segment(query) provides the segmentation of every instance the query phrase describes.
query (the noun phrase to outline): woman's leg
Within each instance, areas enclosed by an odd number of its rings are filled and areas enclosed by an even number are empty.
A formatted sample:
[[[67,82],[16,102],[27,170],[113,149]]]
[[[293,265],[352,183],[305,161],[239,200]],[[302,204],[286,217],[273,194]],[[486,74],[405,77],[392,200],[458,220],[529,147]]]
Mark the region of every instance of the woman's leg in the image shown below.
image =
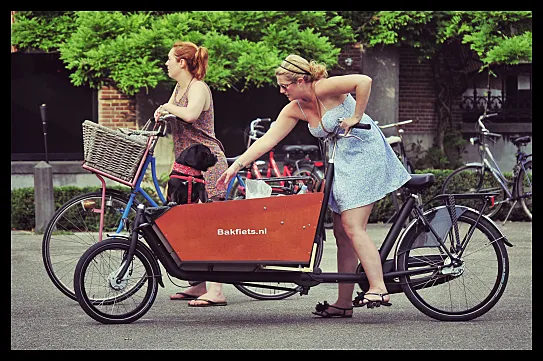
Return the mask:
[[[345,232],[341,223],[341,216],[336,213],[333,214],[334,220],[333,230],[337,248],[337,271],[340,273],[355,273],[359,261],[353,248],[351,241]],[[334,306],[344,308],[351,308],[352,304],[353,292],[355,284],[351,283],[338,283],[338,297],[335,303],[331,304]],[[327,312],[334,313],[341,313],[331,307]]]
[[[391,297],[387,295],[382,298],[377,295],[369,295],[369,293],[383,294],[388,292],[383,278],[382,266],[378,249],[366,230],[368,221],[373,205],[373,204],[345,211],[341,215],[341,224],[345,233],[351,241],[355,253],[359,260],[366,274],[369,284],[369,288],[365,297],[370,300],[388,301]]]

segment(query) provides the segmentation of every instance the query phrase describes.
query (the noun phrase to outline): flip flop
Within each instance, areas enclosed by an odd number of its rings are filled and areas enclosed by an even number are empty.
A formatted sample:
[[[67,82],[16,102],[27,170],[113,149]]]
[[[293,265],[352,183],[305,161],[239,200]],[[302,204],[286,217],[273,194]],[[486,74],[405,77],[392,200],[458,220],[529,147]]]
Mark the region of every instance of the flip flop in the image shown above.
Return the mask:
[[[192,295],[182,292],[178,292],[174,295],[180,295],[184,297],[173,298],[175,297],[170,296],[170,300],[185,300],[189,301],[190,300],[194,300],[198,298],[198,296]]]
[[[195,299],[197,300],[206,302],[202,304],[188,304],[189,307],[202,307],[221,306],[226,306],[228,302],[224,301],[220,302],[215,302],[207,299],[197,298]]]

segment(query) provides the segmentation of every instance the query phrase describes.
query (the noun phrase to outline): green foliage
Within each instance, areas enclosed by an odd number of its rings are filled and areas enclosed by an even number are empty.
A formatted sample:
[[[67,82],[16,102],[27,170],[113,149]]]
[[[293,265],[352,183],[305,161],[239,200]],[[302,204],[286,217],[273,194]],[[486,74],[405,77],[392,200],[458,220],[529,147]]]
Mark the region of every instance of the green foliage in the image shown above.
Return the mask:
[[[85,85],[95,89],[110,84],[129,96],[143,89],[155,88],[162,81],[170,81],[165,70],[165,63],[169,49],[176,40],[187,40],[208,48],[210,55],[210,62],[206,80],[214,90],[236,89],[242,91],[251,86],[274,85],[273,71],[284,57],[293,52],[327,64],[330,68],[336,65],[341,46],[355,41],[351,27],[335,12],[312,11],[292,12],[270,11],[212,11],[166,12],[79,11],[75,12],[19,12],[12,30],[12,44],[24,49],[58,50],[67,68],[72,71],[70,77],[75,86]]]
[[[11,190],[11,229],[22,230],[34,230],[35,224],[35,212],[34,187],[28,187]],[[79,195],[102,190],[97,186],[76,187],[76,186],[53,187],[53,196],[56,210],[73,198]],[[159,199],[152,187],[143,187],[146,192],[160,205]],[[113,189],[122,191],[128,194],[130,190],[127,186],[116,185],[114,186],[108,186],[108,189]],[[144,202],[143,197],[139,196],[137,198],[140,202]]]

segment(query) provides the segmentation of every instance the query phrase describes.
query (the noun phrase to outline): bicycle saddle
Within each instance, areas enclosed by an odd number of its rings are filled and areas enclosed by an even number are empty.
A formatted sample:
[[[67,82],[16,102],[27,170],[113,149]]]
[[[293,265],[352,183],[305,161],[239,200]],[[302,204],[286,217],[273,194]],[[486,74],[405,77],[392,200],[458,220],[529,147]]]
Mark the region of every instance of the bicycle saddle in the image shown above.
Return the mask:
[[[416,190],[420,190],[428,187],[434,184],[435,182],[435,178],[434,174],[429,173],[425,174],[411,174],[411,179],[403,186],[409,189]]]
[[[520,136],[522,137],[517,137],[511,138],[511,142],[516,146],[524,146],[530,142],[531,140],[530,136]]]

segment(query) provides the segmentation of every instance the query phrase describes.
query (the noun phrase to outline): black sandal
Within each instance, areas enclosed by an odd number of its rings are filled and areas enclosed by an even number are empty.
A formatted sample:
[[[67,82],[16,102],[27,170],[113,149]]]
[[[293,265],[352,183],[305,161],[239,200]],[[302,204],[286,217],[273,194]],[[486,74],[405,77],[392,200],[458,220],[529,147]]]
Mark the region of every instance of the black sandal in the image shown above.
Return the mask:
[[[347,314],[346,311],[353,310],[353,308],[342,308],[334,306],[331,305],[326,302],[328,301],[324,301],[324,304],[318,303],[315,308],[317,312],[312,312],[312,314],[319,316],[323,318],[351,318],[353,314]],[[331,308],[337,309],[342,311],[342,313],[330,313],[327,311],[330,307]]]
[[[357,295],[353,301],[353,307],[362,307],[366,306],[371,309],[371,308],[383,306],[390,306],[393,305],[389,302],[384,301],[384,297],[385,295],[389,295],[389,293],[369,293],[357,292]],[[366,296],[367,295],[375,295],[381,297],[381,300],[372,300],[364,296]],[[361,301],[365,300],[368,302],[363,302]]]

